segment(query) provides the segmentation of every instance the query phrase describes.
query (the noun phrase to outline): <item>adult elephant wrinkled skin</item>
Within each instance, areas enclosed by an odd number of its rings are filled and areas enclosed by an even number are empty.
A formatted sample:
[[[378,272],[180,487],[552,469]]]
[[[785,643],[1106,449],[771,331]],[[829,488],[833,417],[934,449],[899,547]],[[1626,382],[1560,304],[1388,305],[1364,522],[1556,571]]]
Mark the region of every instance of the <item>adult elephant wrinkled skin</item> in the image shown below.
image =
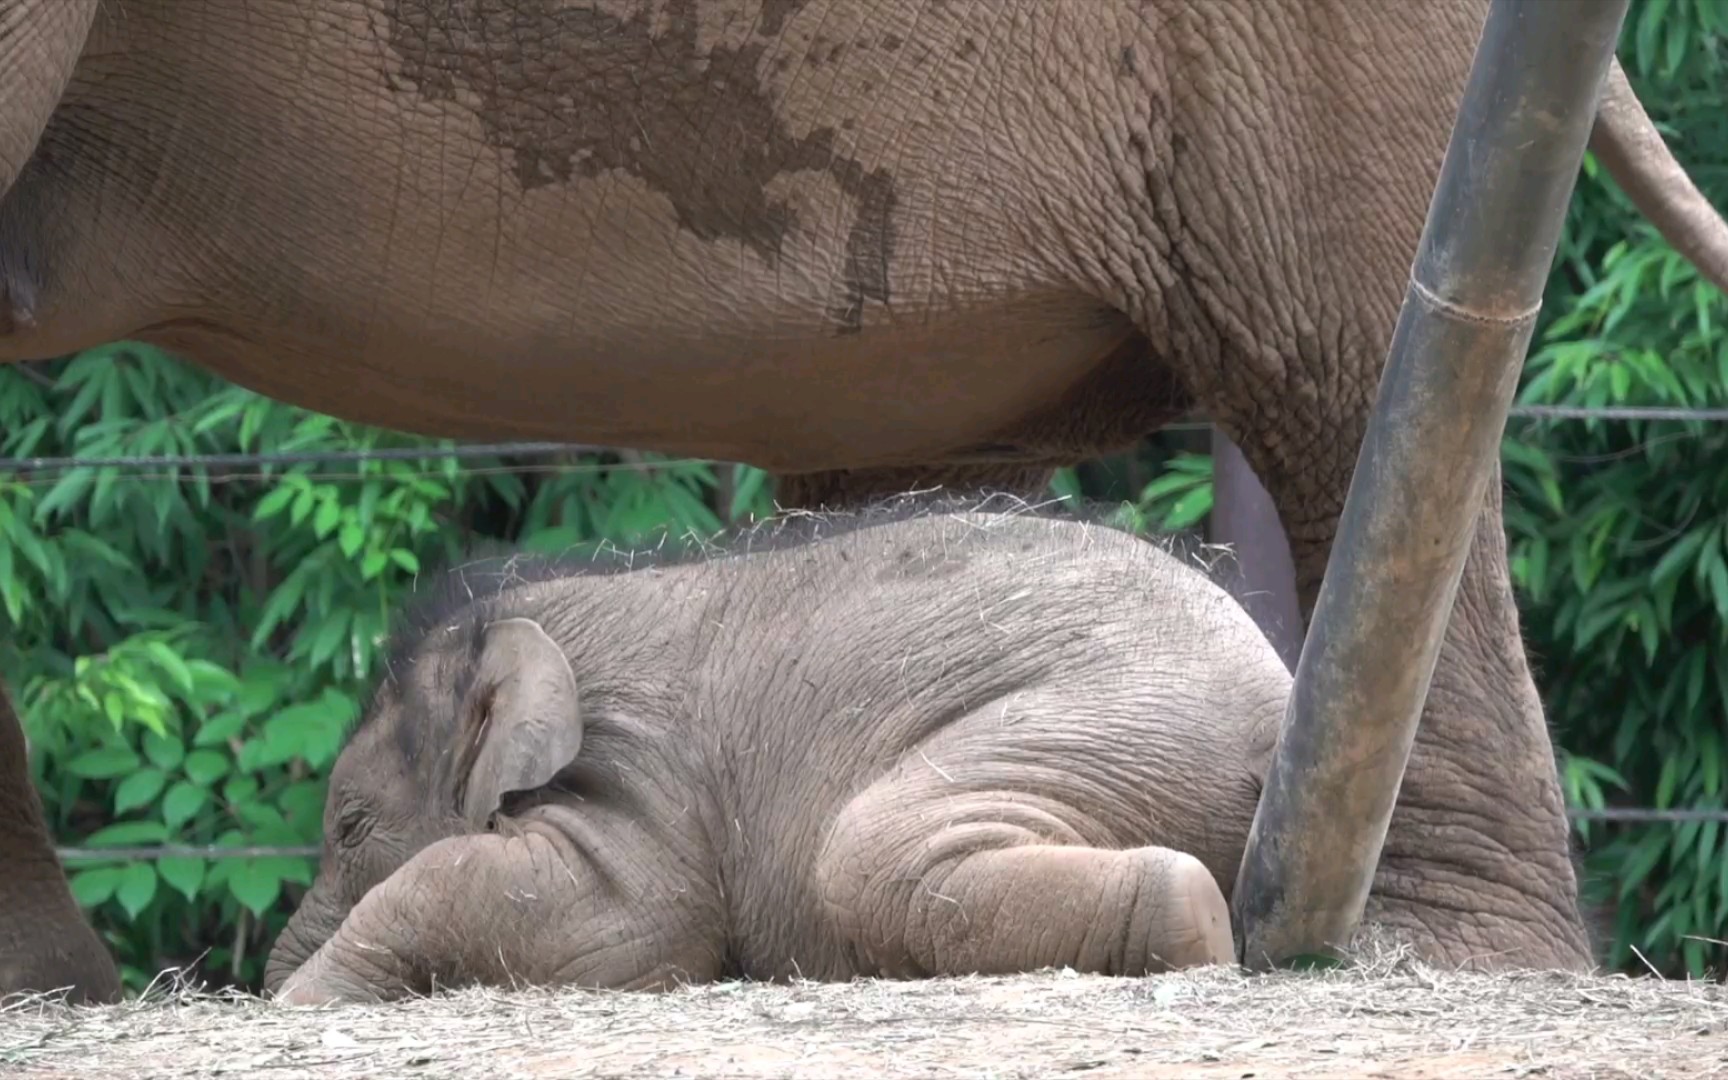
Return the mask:
[[[1030,488],[1056,465],[1124,446],[1180,411],[1203,410],[1243,449],[1287,527],[1305,607],[1317,590],[1487,0],[1414,5],[1334,0],[509,0],[0,0],[0,340],[0,361],[45,358],[119,337],[148,339],[273,397],[391,427],[458,437],[568,439],[753,462],[782,474],[784,502],[837,504],[934,483]],[[1452,925],[1480,964],[1588,964],[1551,745],[1518,634],[1497,499],[1483,511],[1375,887],[1385,911],[1411,925]],[[1609,78],[1591,145],[1647,216],[1719,286],[1728,280],[1728,229],[1674,162],[1616,66]],[[13,951],[84,930],[70,916],[13,905],[21,875],[50,873],[27,834],[0,847],[0,944]],[[1405,842],[1424,829],[1449,838],[1451,858],[1438,866]],[[104,974],[66,967],[64,982],[100,988]]]
[[[811,518],[745,533],[727,555],[666,564],[641,554],[600,564],[509,558],[457,568],[404,624],[385,678],[332,771],[320,875],[271,952],[266,987],[291,1003],[387,999],[470,982],[650,989],[726,977],[839,979],[1023,972],[1053,966],[1124,976],[1234,960],[1225,891],[1234,877],[1292,678],[1249,614],[1199,569],[1124,531],[963,505],[924,515],[913,501],[884,513]],[[1424,934],[1419,944],[1444,953],[1446,942]]]

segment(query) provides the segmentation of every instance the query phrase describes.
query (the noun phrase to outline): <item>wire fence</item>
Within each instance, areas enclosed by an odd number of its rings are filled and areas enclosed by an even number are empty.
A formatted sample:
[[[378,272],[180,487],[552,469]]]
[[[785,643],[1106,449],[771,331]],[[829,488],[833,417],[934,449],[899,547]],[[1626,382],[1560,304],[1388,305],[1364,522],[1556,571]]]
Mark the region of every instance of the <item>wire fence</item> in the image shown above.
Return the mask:
[[[0,458],[0,472],[28,473],[88,468],[149,469],[186,468],[251,468],[305,464],[333,464],[381,461],[465,460],[490,457],[544,457],[588,453],[593,454],[611,452],[611,448],[585,444],[550,442],[519,442],[507,443],[460,444],[450,447],[399,447],[340,450],[172,455],[25,457]]]
[[[75,469],[163,470],[192,469],[259,469],[308,464],[354,464],[390,461],[461,461],[489,458],[542,459],[568,456],[618,453],[616,448],[580,443],[541,441],[331,450],[169,455],[0,457],[0,474],[59,472]],[[61,860],[68,863],[185,858],[216,860],[243,858],[318,858],[322,850],[316,846],[207,846],[163,845],[56,849]],[[1520,405],[1509,410],[1512,419],[1588,421],[1596,420],[1728,423],[1728,408],[1681,408],[1634,406],[1600,406]],[[1728,809],[1663,809],[1647,807],[1569,808],[1566,815],[1575,823],[1596,821],[1621,824],[1662,824],[1707,823],[1728,824]],[[694,463],[717,463],[709,458],[631,460],[610,464],[607,468],[651,468]],[[1164,426],[1163,431],[1209,431],[1211,424],[1203,419],[1182,419]]]
[[[57,853],[63,862],[76,863],[103,861],[131,861],[176,858],[192,858],[210,860],[277,857],[318,857],[321,853],[319,846],[280,846],[258,845],[244,846],[186,845],[149,845],[88,848],[56,848]]]
[[[0,473],[58,472],[82,468],[110,468],[128,470],[266,468],[307,464],[358,464],[367,462],[461,460],[502,457],[537,458],[618,453],[616,448],[590,444],[543,441],[459,444],[450,446],[398,447],[336,450],[198,454],[158,454],[106,456],[56,456],[0,458]],[[1678,421],[1728,423],[1728,408],[1691,408],[1640,406],[1597,406],[1521,405],[1510,409],[1511,418],[1550,420]],[[663,467],[670,464],[715,463],[713,458],[680,458],[622,462],[622,467]],[[1185,418],[1163,426],[1164,431],[1209,431],[1211,424],[1203,419]]]
[[[192,858],[208,860],[283,857],[316,858],[322,854],[319,846],[277,846],[148,845],[92,848],[64,847],[56,850],[63,862],[74,863]],[[1613,807],[1598,809],[1572,808],[1566,814],[1573,821],[1601,821],[1619,823],[1728,823],[1728,809],[1670,809]]]

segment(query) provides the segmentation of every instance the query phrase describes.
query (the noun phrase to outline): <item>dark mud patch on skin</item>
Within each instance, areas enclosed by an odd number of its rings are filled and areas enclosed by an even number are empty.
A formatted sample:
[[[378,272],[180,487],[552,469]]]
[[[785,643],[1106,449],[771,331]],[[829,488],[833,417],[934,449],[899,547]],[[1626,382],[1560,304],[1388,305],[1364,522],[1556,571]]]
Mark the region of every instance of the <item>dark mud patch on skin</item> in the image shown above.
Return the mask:
[[[525,191],[620,170],[670,200],[681,228],[707,241],[739,240],[771,267],[776,264],[786,238],[801,226],[795,209],[768,193],[776,177],[801,172],[829,174],[858,207],[847,240],[842,296],[828,312],[844,333],[861,329],[864,301],[889,302],[888,268],[894,249],[895,178],[889,169],[871,169],[838,151],[832,126],[793,136],[760,83],[761,64],[806,0],[766,0],[748,45],[699,49],[700,0],[670,0],[667,27],[657,34],[646,10],[623,19],[604,10],[552,0],[394,0],[387,9],[388,47],[401,59],[402,71],[388,78],[393,92],[413,91],[431,101],[471,104],[490,145],[511,155],[516,180]]]
[[[842,333],[857,333],[861,328],[864,303],[867,299],[885,305],[890,301],[889,263],[895,244],[893,217],[896,193],[892,176],[881,168],[867,173],[851,162],[850,181],[842,180],[843,188],[858,201],[856,215],[847,239],[847,255],[843,273],[846,295],[842,304],[830,310],[830,316],[839,324]]]

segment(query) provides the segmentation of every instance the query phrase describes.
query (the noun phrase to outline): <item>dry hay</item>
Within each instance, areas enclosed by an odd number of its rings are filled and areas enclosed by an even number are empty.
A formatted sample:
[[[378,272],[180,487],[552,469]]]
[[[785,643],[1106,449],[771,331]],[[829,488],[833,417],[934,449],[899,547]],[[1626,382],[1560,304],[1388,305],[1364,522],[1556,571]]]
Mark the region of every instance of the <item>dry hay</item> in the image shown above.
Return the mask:
[[[1444,972],[1395,956],[1347,970],[1253,976],[1218,968],[1143,979],[1114,979],[1053,972],[1014,977],[838,984],[719,984],[664,994],[474,989],[391,1005],[289,1010],[239,995],[203,995],[180,988],[114,1007],[71,1009],[39,997],[0,1008],[0,1075],[43,1080],[66,1077],[639,1077],[1146,1077],[1157,1078],[1728,1077],[1728,991],[1719,984],[1539,973],[1488,976]]]

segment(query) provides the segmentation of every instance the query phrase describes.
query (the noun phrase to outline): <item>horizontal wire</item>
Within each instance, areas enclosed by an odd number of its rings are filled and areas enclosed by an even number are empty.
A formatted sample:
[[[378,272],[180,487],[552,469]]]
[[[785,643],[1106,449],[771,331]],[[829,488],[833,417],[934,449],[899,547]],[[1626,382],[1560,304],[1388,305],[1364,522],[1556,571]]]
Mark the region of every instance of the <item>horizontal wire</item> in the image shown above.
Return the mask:
[[[544,442],[467,444],[446,448],[376,448],[341,450],[175,455],[63,456],[0,458],[0,472],[30,472],[84,468],[220,468],[252,466],[365,462],[372,461],[460,460],[498,456],[551,456],[560,454],[609,452],[611,448],[583,444]]]
[[[315,846],[268,846],[160,845],[156,846],[118,846],[110,848],[56,848],[57,853],[64,862],[87,862],[117,860],[150,860],[168,858],[195,858],[210,859],[276,857],[317,857],[322,850]]]
[[[119,860],[148,860],[166,858],[193,858],[212,859],[274,857],[319,857],[321,849],[315,846],[269,846],[161,845],[102,848],[58,848],[57,853],[64,862],[89,862]],[[1608,808],[1600,809],[1573,808],[1566,815],[1577,822],[1594,820],[1629,823],[1728,822],[1728,810],[1705,809]]]
[[[571,454],[598,454],[619,452],[617,448],[578,443],[546,442],[508,442],[481,444],[461,444],[445,448],[397,448],[173,455],[53,456],[0,458],[0,473],[27,473],[85,468],[147,469],[152,468],[226,468],[308,464],[332,464],[386,461],[463,460],[481,457],[544,457]],[[1728,408],[1681,408],[1677,407],[1525,405],[1511,408],[1513,418],[1585,420],[1696,420],[1728,423]],[[707,457],[610,464],[599,468],[651,468],[693,464],[731,464]],[[1163,431],[1204,431],[1212,426],[1200,420],[1181,420],[1163,426]]]
[[[624,472],[645,472],[704,464],[717,464],[706,459],[683,458],[609,463],[569,464],[546,463],[457,468],[456,473],[463,477],[507,475],[560,475],[567,476]],[[130,483],[148,481],[176,482],[183,485],[204,482],[217,488],[243,482],[281,482],[284,475],[261,472],[225,472],[208,475],[176,472],[125,472],[118,477]],[[63,483],[63,478],[46,470],[39,474],[27,474],[25,479],[4,480],[4,472],[0,469],[0,483],[27,488],[47,488]],[[320,483],[355,482],[389,478],[367,473],[349,472],[321,472],[313,478]],[[443,468],[409,470],[409,476],[418,479],[443,475]]]
[[[578,443],[521,442],[461,445],[447,448],[400,448],[228,454],[0,458],[0,472],[26,473],[84,468],[227,468],[283,465],[359,463],[377,461],[463,460],[484,457],[536,457],[613,452],[613,448]],[[58,848],[62,861],[75,862],[175,858],[318,857],[319,847],[161,845],[105,848]],[[1728,422],[1728,408],[1679,408],[1624,406],[1589,407],[1527,404],[1510,409],[1513,418],[1584,420],[1648,420]],[[1571,820],[1634,823],[1728,822],[1728,810],[1664,810],[1653,808],[1568,809]],[[702,457],[575,466],[508,467],[462,470],[465,475],[523,472],[637,470],[704,464],[729,464]],[[1180,421],[1164,426],[1163,431],[1202,431],[1212,426],[1204,421]],[[272,478],[268,473],[214,476],[211,482]],[[320,480],[369,478],[363,473],[323,475]],[[184,479],[172,474],[158,474],[157,479]]]
[[[1509,413],[1512,417],[1534,419],[1565,419],[1580,420],[1601,419],[1631,421],[1636,420],[1697,420],[1709,422],[1728,422],[1728,408],[1649,407],[1645,406],[1602,406],[1598,407],[1551,405],[1513,406]]]
[[[1728,822],[1728,810],[1718,809],[1685,809],[1623,808],[1616,807],[1599,809],[1568,809],[1568,816],[1574,820],[1590,821],[1594,820],[1624,822],[1662,822],[1675,823],[1698,822]]]

